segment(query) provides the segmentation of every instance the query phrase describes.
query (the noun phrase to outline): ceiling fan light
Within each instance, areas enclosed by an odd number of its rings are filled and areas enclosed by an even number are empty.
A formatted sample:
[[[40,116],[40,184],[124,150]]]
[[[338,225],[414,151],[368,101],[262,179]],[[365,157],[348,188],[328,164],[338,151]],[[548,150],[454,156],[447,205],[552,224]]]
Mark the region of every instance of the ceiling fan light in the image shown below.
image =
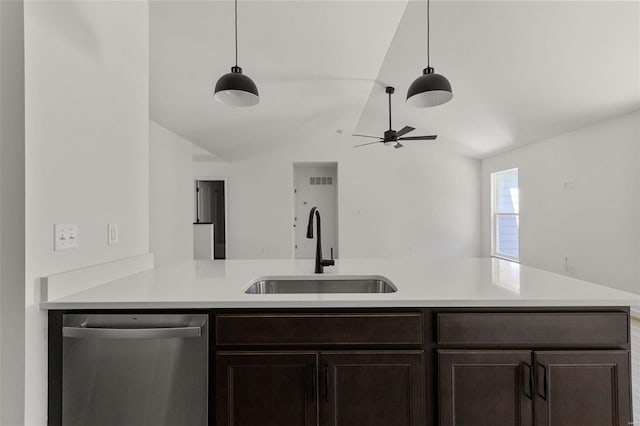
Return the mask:
[[[256,84],[247,76],[243,74],[240,67],[235,66],[231,68],[231,72],[224,75],[217,81],[214,92],[214,98],[219,102],[225,105],[232,106],[252,106],[259,103],[259,94]]]
[[[443,75],[435,73],[433,68],[428,67],[423,70],[423,75],[417,78],[408,89],[406,103],[415,107],[430,107],[440,105],[447,102],[452,99],[453,95],[450,82]]]

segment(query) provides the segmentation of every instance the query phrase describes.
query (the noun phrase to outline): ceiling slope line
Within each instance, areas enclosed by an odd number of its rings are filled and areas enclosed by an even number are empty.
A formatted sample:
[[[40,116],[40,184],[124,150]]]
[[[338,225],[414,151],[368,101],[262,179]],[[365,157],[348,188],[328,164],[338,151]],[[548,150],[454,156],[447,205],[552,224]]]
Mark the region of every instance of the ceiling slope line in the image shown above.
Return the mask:
[[[405,8],[398,21],[395,27],[396,28],[389,42],[384,56],[378,67],[377,77],[371,87],[370,92],[360,111],[356,125],[353,129],[353,133],[360,133],[356,131],[363,118],[366,107],[374,93],[377,84],[379,84],[383,87],[391,86],[394,82],[383,81],[380,74],[384,65],[389,57],[391,48],[400,28],[400,24],[404,21],[411,0],[405,1]]]

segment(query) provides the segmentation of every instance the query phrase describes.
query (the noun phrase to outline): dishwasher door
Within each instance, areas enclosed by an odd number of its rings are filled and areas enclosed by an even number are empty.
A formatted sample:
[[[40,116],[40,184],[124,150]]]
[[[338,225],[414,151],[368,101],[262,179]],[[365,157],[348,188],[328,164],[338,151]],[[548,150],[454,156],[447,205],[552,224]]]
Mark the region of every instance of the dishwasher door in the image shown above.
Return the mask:
[[[65,314],[63,320],[63,340],[62,423],[66,426],[206,426],[208,414],[208,315],[113,314],[95,315]]]

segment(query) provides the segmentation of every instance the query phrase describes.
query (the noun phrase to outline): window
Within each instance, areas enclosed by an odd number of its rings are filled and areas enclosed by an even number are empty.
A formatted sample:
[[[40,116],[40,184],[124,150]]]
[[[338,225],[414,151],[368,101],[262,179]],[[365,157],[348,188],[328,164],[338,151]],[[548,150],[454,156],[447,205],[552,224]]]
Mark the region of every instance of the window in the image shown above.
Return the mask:
[[[519,196],[518,169],[510,169],[491,174],[492,198],[492,256],[504,258],[517,261],[519,260]]]

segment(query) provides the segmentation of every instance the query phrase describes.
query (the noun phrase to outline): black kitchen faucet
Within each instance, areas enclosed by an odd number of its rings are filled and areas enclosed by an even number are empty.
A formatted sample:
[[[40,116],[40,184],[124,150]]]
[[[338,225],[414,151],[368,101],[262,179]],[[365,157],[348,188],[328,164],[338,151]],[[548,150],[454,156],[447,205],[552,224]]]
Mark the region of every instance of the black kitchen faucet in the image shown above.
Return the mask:
[[[321,232],[321,222],[320,213],[317,207],[313,207],[310,212],[308,225],[307,232],[307,238],[313,239],[313,224],[314,212],[316,217],[317,231],[317,240],[315,258],[315,273],[323,273],[323,267],[327,266],[331,266],[335,265],[333,254],[333,248],[331,248],[331,259],[322,259]]]

